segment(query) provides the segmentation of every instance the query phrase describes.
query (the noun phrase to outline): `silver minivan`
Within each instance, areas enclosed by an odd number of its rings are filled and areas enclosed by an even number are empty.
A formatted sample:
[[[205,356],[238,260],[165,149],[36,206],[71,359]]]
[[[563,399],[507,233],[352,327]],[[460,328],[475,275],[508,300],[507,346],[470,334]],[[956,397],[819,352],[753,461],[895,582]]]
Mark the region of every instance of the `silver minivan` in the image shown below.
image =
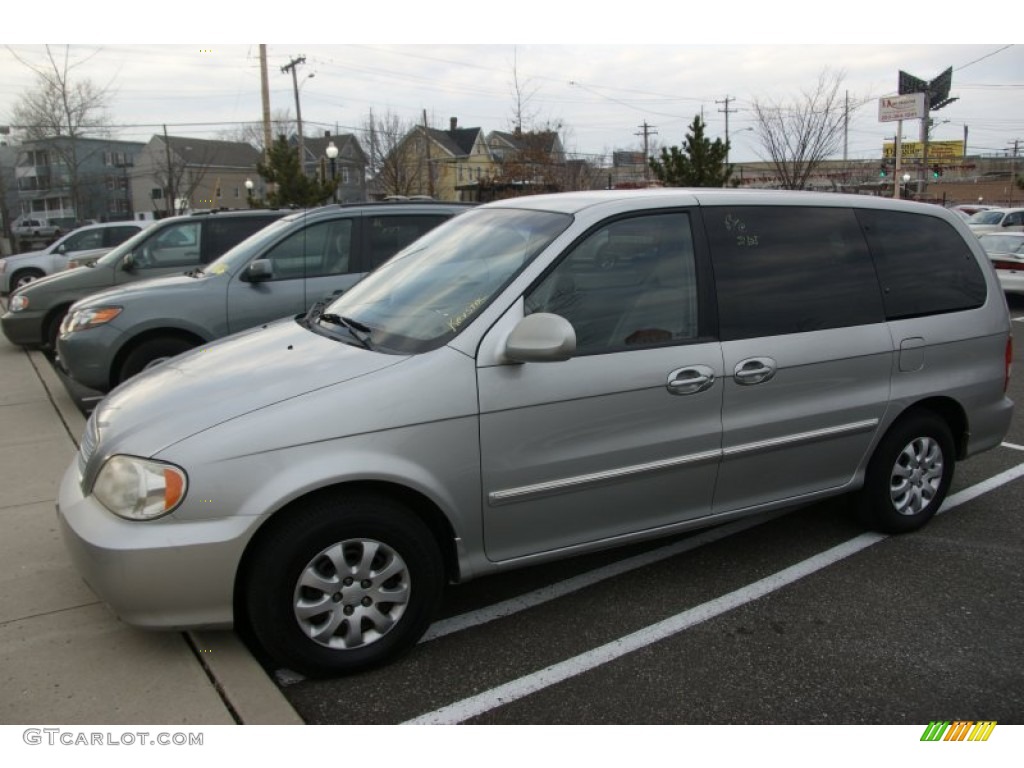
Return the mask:
[[[492,203],[456,217],[409,246],[319,312],[266,325],[198,348],[152,368],[113,391],[95,411],[59,492],[59,514],[66,543],[82,575],[128,624],[154,628],[246,626],[277,663],[308,674],[342,674],[382,662],[411,647],[429,625],[446,583],[709,525],[758,512],[852,492],[866,524],[896,534],[920,528],[934,515],[947,492],[956,461],[998,445],[1009,427],[1012,405],[1006,395],[1012,346],[1007,305],[990,263],[962,219],[936,206],[836,194],[668,189],[536,196]]]

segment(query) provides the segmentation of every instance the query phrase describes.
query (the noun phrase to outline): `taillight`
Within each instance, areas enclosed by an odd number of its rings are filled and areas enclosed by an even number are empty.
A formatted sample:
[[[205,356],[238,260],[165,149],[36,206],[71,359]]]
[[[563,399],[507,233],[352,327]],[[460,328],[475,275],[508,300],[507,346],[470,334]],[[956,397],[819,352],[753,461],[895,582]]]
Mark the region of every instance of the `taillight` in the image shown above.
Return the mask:
[[[1024,270],[1024,263],[1004,260],[993,260],[994,267],[998,270],[1017,270],[1019,269]]]

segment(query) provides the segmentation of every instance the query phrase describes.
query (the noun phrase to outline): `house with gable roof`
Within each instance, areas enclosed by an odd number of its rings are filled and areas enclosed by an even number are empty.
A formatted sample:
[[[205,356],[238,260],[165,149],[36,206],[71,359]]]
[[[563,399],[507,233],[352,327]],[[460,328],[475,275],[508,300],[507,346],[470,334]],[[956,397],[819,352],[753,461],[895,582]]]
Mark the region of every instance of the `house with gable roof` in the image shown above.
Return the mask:
[[[334,162],[334,178],[338,179],[336,202],[358,202],[367,200],[367,186],[366,177],[367,157],[355,136],[351,134],[332,135],[327,130],[323,137],[304,137],[303,146],[305,155],[303,164],[304,170],[307,175],[329,181],[332,177],[332,164],[327,155],[327,147],[332,143],[339,150]],[[289,142],[297,144],[297,137],[292,137]]]

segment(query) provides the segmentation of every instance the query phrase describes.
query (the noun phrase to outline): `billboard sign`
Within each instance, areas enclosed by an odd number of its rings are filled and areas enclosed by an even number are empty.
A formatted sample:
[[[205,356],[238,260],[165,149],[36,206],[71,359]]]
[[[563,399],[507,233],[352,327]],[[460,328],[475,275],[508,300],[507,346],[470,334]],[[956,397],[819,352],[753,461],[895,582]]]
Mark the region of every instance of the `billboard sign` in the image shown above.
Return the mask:
[[[929,162],[939,162],[957,160],[962,160],[964,156],[964,142],[960,139],[950,141],[930,141],[928,147]],[[901,147],[901,155],[904,160],[918,158],[923,158],[923,144],[919,142],[909,142],[903,141]],[[883,147],[883,158],[893,158],[895,153],[894,142],[884,142]]]
[[[913,93],[896,96],[883,97],[879,99],[879,122],[889,122],[901,120],[920,119],[925,116],[924,102],[925,98],[925,93]]]

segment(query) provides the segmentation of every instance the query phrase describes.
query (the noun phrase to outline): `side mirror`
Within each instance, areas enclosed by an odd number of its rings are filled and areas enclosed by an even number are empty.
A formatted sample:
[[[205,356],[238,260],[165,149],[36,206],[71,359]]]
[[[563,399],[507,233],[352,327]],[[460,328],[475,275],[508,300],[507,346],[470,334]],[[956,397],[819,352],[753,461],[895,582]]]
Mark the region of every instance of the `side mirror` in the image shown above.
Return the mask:
[[[124,271],[130,272],[134,271],[135,267],[135,262],[134,253],[127,253],[124,257],[121,263],[121,269]]]
[[[505,355],[508,360],[515,362],[556,362],[570,359],[576,353],[576,335],[573,326],[563,317],[548,313],[537,313],[526,316],[516,324],[505,343]]]
[[[273,265],[271,261],[267,259],[257,259],[249,264],[244,274],[246,281],[254,283],[269,280],[273,278]]]

